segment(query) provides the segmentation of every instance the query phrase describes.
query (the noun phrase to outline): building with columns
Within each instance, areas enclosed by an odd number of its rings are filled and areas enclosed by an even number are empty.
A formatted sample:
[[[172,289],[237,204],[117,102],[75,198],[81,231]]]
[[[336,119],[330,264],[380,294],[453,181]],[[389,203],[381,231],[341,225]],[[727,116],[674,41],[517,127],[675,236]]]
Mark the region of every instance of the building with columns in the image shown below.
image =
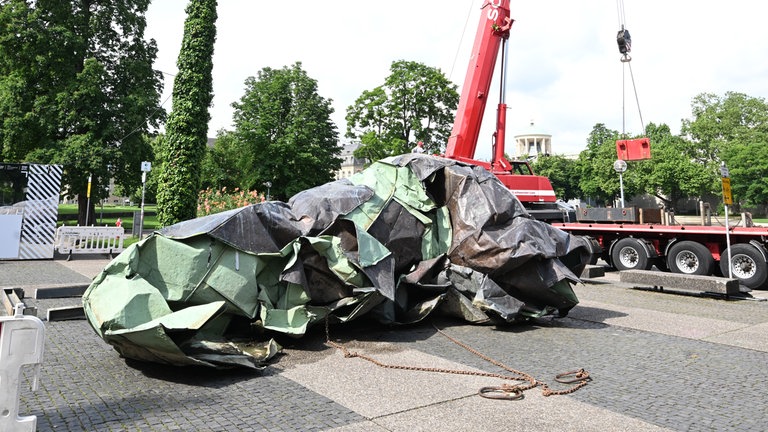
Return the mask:
[[[514,136],[517,151],[516,158],[521,159],[543,155],[552,155],[552,150],[551,141],[552,135],[541,133],[541,131],[536,129],[534,122],[531,120],[529,129],[526,133]]]

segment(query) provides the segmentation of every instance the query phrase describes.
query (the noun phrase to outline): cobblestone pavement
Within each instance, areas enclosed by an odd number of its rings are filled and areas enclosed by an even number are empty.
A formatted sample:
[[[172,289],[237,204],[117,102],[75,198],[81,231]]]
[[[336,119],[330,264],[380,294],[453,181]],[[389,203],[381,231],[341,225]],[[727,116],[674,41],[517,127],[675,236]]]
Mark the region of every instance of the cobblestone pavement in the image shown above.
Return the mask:
[[[321,328],[298,340],[282,340],[286,353],[262,373],[167,367],[124,360],[96,335],[85,320],[46,322],[46,352],[38,390],[32,392],[26,385],[21,394],[21,415],[37,415],[38,431],[295,430],[487,430],[491,429],[584,430],[766,431],[768,427],[768,405],[765,380],[768,369],[768,302],[734,301],[637,291],[611,283],[578,285],[576,290],[581,302],[568,317],[503,328],[469,325],[439,318],[421,325],[390,329],[362,321],[332,328],[332,337],[343,344],[397,361],[399,353],[420,353],[426,358],[444,358],[463,368],[494,372],[506,372],[455,344],[436,331],[434,325],[486,355],[560,389],[566,387],[553,381],[555,374],[580,368],[588,369],[594,381],[571,395],[540,398],[538,389],[530,390],[522,401],[489,401],[476,396],[477,387],[446,390],[445,400],[381,415],[365,415],[349,407],[365,403],[383,405],[383,386],[394,386],[402,392],[431,391],[425,386],[413,389],[416,379],[354,359],[343,359],[335,349],[325,346]],[[357,382],[367,400],[351,404],[293,373],[304,367],[344,376],[349,368],[363,368],[379,378],[377,386]],[[57,284],[83,276],[53,260],[40,267],[19,266],[20,271],[58,273]],[[33,300],[43,318],[46,308],[79,303],[78,298]],[[491,413],[464,423],[455,414],[474,412]],[[10,280],[8,263],[0,263],[0,280]],[[395,419],[411,414],[406,424],[399,427]],[[325,362],[332,363],[332,372],[321,368]],[[428,378],[441,383],[441,377]]]

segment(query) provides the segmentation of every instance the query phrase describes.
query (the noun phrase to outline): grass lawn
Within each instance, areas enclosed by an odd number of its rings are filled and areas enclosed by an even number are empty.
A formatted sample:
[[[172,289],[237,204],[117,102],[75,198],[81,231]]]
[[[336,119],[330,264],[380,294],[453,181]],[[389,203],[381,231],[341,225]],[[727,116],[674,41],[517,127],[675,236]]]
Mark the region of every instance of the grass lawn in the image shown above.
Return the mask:
[[[105,214],[109,212],[113,213],[116,212],[125,212],[140,211],[140,206],[127,206],[105,205],[103,208]],[[59,204],[58,208],[59,214],[76,214],[78,208],[77,204]],[[149,211],[154,212],[156,211],[156,204],[145,204],[145,212]],[[96,214],[100,212],[102,207],[100,205],[96,205]]]
[[[142,209],[138,206],[103,206],[103,212],[101,206],[97,206],[95,210],[96,226],[115,226],[118,217],[114,213],[138,212]],[[144,218],[144,228],[153,230],[160,228],[156,214],[146,214],[149,212],[156,213],[156,205],[145,205],[144,209],[145,213]],[[59,205],[59,214],[77,214],[77,205],[74,204],[68,205]],[[131,216],[120,217],[122,221],[122,225],[127,231],[133,228],[133,217]],[[59,221],[58,225],[76,225],[77,221],[67,221],[65,222]]]

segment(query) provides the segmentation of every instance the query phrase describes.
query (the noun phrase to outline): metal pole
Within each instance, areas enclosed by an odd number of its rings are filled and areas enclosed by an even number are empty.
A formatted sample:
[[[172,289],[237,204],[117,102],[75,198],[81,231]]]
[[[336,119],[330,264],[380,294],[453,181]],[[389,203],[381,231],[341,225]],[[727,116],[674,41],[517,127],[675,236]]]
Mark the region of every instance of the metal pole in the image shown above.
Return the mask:
[[[722,161],[720,168],[723,192],[723,200],[725,215],[726,242],[727,246],[728,272],[728,277],[732,279],[732,269],[730,237],[730,230],[729,217],[728,204],[732,204],[732,197],[730,189],[730,178],[729,171],[724,161]]]
[[[144,215],[145,193],[146,171],[142,171],[142,195],[140,215],[139,232],[139,240],[143,240],[143,229]]]
[[[88,226],[89,215],[90,203],[91,187],[92,179],[92,175],[89,174],[87,188],[87,205],[85,222],[85,226]]]
[[[623,181],[623,177],[622,173],[619,173],[620,179],[620,183],[621,203],[621,208],[624,208],[625,204],[624,198]]]
[[[730,235],[728,209],[728,205],[724,205],[725,215],[726,240],[727,248],[728,270],[728,276],[731,280],[733,278],[732,273],[731,249],[730,239]]]
[[[622,138],[625,139],[627,138],[626,134],[625,119],[625,70],[624,63],[622,63]]]
[[[620,182],[621,204],[621,208],[624,208],[625,203],[624,199],[623,180],[623,174],[627,169],[627,165],[625,161],[621,159],[619,159],[614,162],[613,167],[614,171],[615,171],[619,174]]]

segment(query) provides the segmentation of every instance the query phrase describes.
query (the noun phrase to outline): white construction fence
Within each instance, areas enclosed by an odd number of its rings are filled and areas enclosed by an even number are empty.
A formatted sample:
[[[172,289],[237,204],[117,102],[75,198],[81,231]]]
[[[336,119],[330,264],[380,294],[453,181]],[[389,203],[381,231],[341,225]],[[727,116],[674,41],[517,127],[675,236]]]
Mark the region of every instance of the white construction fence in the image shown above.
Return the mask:
[[[23,315],[24,304],[18,303],[13,316],[0,316],[0,431],[9,432],[35,432],[37,420],[36,416],[19,416],[19,398],[22,383],[28,375],[22,372],[22,368],[32,367],[32,391],[36,390],[43,356],[45,337],[45,327],[41,320],[33,316]]]
[[[56,236],[56,247],[59,253],[72,255],[73,254],[97,254],[101,253],[110,255],[122,252],[124,248],[125,232],[123,227],[114,227],[106,226],[102,227],[92,226],[62,226],[57,229]]]

